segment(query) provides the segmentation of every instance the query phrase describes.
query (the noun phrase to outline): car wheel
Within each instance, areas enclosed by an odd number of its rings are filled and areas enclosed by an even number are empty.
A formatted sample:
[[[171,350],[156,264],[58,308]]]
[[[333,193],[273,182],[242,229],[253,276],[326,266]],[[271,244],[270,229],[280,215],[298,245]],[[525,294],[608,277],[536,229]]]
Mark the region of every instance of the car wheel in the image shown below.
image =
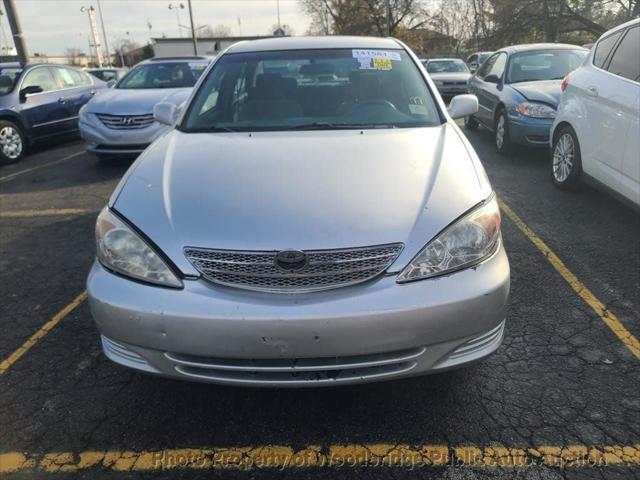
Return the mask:
[[[464,118],[464,125],[466,130],[473,131],[477,130],[477,129],[479,125],[478,121],[472,116],[469,116]]]
[[[564,126],[559,131],[553,143],[551,154],[551,172],[553,183],[559,188],[567,190],[575,189],[579,186],[582,173],[581,156],[579,144],[574,130],[569,126]]]
[[[12,122],[7,120],[0,120],[0,164],[9,164],[17,162],[23,157],[26,145],[25,138],[20,128]]]
[[[501,110],[498,114],[496,118],[494,129],[495,146],[498,153],[505,155],[511,153],[513,149],[513,145],[510,138],[509,128],[507,116],[505,110]]]

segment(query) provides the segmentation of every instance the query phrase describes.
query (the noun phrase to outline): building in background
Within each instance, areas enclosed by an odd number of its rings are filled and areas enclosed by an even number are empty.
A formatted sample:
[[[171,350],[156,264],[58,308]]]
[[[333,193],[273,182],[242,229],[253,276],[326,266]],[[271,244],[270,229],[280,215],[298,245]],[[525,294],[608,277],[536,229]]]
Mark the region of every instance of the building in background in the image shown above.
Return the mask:
[[[153,56],[158,57],[193,56],[193,44],[191,38],[152,38]],[[235,37],[199,37],[197,40],[199,53],[202,55],[212,56],[216,55],[231,45],[240,41],[261,39],[268,38],[274,38],[274,36],[237,36]]]

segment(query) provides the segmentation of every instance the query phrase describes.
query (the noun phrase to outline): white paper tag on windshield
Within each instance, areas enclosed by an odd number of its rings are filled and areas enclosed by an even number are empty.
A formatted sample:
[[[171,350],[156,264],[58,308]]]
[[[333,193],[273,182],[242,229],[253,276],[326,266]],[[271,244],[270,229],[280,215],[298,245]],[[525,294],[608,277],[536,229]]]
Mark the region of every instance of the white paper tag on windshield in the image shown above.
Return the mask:
[[[352,49],[353,58],[359,59],[370,59],[375,57],[378,58],[386,58],[395,61],[401,61],[401,57],[399,53],[390,51],[378,50]]]

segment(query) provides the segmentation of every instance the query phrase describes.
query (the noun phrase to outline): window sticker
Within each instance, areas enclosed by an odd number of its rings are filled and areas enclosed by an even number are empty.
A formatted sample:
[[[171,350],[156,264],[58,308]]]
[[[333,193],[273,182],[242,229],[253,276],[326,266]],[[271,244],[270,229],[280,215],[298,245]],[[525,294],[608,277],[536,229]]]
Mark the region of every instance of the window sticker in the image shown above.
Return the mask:
[[[408,105],[410,113],[414,115],[428,115],[428,111],[426,107],[423,105],[410,104]]]
[[[352,49],[352,55],[359,63],[359,68],[365,70],[392,70],[392,61],[401,61],[401,57],[399,53],[395,52],[380,50],[376,50]]]
[[[188,64],[190,69],[195,70],[203,70],[205,69],[207,65],[206,63],[198,62],[191,62]]]
[[[374,69],[381,70],[391,70],[392,68],[392,64],[391,60],[387,58],[373,57],[372,60],[372,64],[374,68]]]

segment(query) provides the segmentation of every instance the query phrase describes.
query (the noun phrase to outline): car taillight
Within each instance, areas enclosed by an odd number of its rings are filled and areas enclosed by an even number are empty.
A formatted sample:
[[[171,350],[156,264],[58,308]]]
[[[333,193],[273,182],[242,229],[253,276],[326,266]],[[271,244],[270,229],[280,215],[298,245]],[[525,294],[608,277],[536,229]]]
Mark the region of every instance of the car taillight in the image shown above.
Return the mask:
[[[564,77],[561,83],[561,91],[564,92],[568,86],[569,75],[568,77],[568,75]]]

